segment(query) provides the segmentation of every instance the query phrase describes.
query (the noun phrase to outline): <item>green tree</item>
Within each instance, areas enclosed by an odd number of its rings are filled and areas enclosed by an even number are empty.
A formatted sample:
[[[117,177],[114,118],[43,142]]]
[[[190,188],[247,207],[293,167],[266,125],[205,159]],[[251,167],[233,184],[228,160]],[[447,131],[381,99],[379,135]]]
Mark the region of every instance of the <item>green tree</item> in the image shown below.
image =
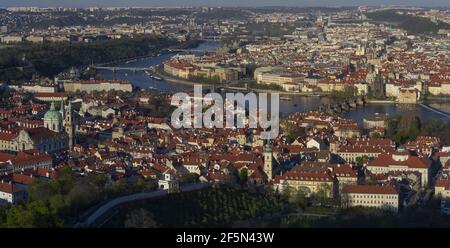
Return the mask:
[[[124,224],[126,228],[154,228],[158,226],[156,221],[154,219],[153,214],[146,210],[142,208],[134,210],[133,210],[127,214]]]
[[[366,155],[362,155],[364,156],[358,156],[356,159],[356,165],[360,167],[362,167],[364,163],[364,162],[368,160],[368,156]]]
[[[305,192],[301,190],[298,190],[294,196],[294,202],[298,209],[305,210],[307,206],[307,198]]]
[[[239,183],[243,185],[243,184],[247,183],[248,179],[248,172],[247,168],[242,168],[239,172]]]

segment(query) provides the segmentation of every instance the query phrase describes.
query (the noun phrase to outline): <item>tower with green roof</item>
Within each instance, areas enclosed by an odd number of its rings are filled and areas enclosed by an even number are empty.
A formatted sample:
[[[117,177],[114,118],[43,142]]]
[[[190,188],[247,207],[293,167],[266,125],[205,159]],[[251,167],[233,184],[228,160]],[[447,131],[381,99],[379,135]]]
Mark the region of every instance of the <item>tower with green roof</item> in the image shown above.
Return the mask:
[[[51,130],[55,132],[61,132],[62,130],[62,117],[60,112],[55,109],[55,105],[54,102],[52,102],[49,110],[45,113],[44,118],[44,125],[46,128]]]
[[[267,142],[263,149],[264,161],[263,169],[269,181],[272,180],[273,176],[273,157],[272,146]]]

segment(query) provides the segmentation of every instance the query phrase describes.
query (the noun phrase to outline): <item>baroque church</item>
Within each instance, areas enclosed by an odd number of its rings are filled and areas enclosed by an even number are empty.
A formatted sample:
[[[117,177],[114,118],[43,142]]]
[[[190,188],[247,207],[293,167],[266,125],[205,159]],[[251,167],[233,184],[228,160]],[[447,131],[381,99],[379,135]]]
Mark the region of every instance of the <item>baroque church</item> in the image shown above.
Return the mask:
[[[75,142],[75,134],[74,117],[71,102],[69,102],[66,109],[62,100],[61,102],[61,106],[59,111],[55,109],[55,105],[53,101],[49,110],[44,114],[44,127],[40,127],[21,130],[17,136],[13,141],[13,150],[20,151],[32,149],[36,149],[42,152],[52,153],[72,149]]]
[[[72,149],[74,142],[75,135],[74,118],[71,101],[68,102],[67,108],[65,108],[63,100],[61,100],[60,110],[58,111],[55,109],[54,102],[52,102],[50,109],[44,116],[44,127],[54,132],[59,133],[64,133],[67,135],[69,148]]]

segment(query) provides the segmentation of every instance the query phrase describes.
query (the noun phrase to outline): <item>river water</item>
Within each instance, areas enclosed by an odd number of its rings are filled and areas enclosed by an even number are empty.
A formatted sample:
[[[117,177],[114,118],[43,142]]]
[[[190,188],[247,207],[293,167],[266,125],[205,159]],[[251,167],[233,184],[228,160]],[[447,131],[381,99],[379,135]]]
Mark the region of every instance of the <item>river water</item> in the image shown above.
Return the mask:
[[[344,117],[354,119],[361,123],[364,116],[371,116],[377,113],[383,114],[387,114],[391,116],[400,115],[404,113],[411,112],[415,114],[423,120],[438,119],[450,120],[449,118],[426,109],[418,105],[374,104],[368,104],[363,107],[359,107],[344,115]],[[102,77],[106,79],[118,79],[130,81],[134,86],[142,88],[151,88],[163,92],[192,91],[194,86],[173,83],[162,80],[160,81],[151,78],[143,72],[120,71],[114,72],[106,70],[100,70]],[[320,105],[332,103],[331,99],[327,97],[309,96],[298,96],[290,95],[291,100],[280,100],[280,112],[282,116],[295,112],[300,112],[310,110],[316,110]],[[126,67],[137,67],[142,68],[160,64],[177,53],[168,53],[160,56],[150,57],[124,63],[115,64],[115,66]],[[219,42],[206,42],[199,45],[195,50],[213,51],[219,47]],[[428,105],[445,112],[450,113],[450,102],[441,102],[437,103],[428,103]]]

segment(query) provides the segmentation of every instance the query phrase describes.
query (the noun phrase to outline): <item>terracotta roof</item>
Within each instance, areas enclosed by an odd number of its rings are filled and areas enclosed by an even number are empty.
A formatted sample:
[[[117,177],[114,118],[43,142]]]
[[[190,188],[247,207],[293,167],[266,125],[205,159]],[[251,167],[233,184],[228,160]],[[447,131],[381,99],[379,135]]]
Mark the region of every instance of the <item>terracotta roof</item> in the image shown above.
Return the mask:
[[[53,161],[50,155],[46,154],[35,154],[31,155],[26,153],[21,152],[19,153],[18,153],[16,157],[11,160],[11,162],[13,166],[17,166],[29,164],[35,164],[39,162]]]
[[[31,175],[26,175],[17,173],[13,173],[13,175],[12,177],[14,182],[17,183],[23,184],[25,185],[29,185],[35,181],[35,177],[34,177]]]
[[[48,93],[42,92],[44,93],[36,93],[35,92],[34,97],[38,98],[39,97],[64,97],[67,95],[63,92]]]
[[[51,137],[54,137],[60,134],[44,127],[38,127],[36,128],[27,129],[26,131],[29,135],[32,140],[35,141],[39,141],[47,139]]]
[[[367,185],[345,185],[342,190],[343,193],[349,193],[370,194],[398,194],[397,190],[393,187],[391,186],[387,186]]]
[[[431,160],[427,159],[428,158],[413,156],[409,155],[407,159],[403,161],[397,161],[392,158],[391,154],[382,154],[377,157],[377,158],[370,162],[368,166],[386,167],[391,166],[406,166],[410,168],[421,168],[426,169],[430,167],[431,165]]]
[[[11,141],[18,135],[11,133],[0,132],[0,140]]]
[[[14,158],[15,156],[15,155],[7,153],[0,152],[0,162],[5,162]]]
[[[319,173],[299,172],[294,172],[290,171],[281,176],[278,176],[277,180],[283,180],[281,179],[287,180],[306,181],[326,181],[330,182],[334,180],[333,179],[328,173]]]
[[[443,187],[447,189],[450,189],[450,180],[442,179],[440,179],[436,181],[435,187]]]
[[[0,182],[0,192],[5,192],[10,194],[13,193],[13,189],[14,190],[14,194],[15,193],[23,191],[18,187],[16,185],[14,188],[12,183],[11,183]]]

